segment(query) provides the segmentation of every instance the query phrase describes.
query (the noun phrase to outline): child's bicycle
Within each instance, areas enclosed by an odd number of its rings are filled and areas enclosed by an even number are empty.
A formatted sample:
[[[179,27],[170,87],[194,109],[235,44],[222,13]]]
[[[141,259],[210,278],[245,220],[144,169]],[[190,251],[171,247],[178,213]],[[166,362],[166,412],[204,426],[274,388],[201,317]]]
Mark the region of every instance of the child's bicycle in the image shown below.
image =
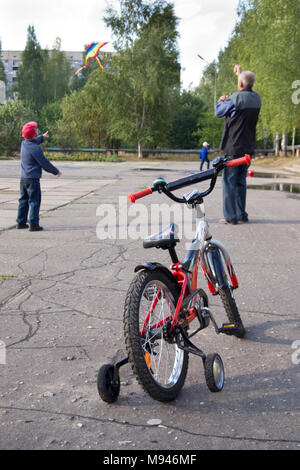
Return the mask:
[[[219,392],[223,389],[225,375],[221,357],[216,353],[207,355],[191,342],[191,338],[197,333],[208,326],[211,320],[217,334],[223,333],[241,338],[246,334],[232,291],[238,287],[238,282],[228,253],[223,244],[211,237],[209,230],[208,223],[205,219],[203,199],[214,189],[218,174],[223,168],[251,163],[250,155],[242,158],[229,160],[224,157],[217,157],[212,164],[212,169],[168,183],[162,177],[154,181],[153,187],[128,195],[131,202],[155,192],[163,193],[175,202],[187,204],[193,208],[199,221],[195,237],[185,258],[181,263],[178,259],[175,249],[177,241],[175,224],[171,224],[159,233],[146,238],[143,243],[144,248],[156,247],[169,251],[173,263],[170,269],[157,262],[152,262],[139,265],[135,268],[136,275],[131,283],[126,296],[124,314],[124,328],[125,340],[128,357],[114,364],[105,364],[99,369],[97,382],[99,395],[105,401],[111,403],[117,400],[120,390],[119,368],[129,362],[140,384],[154,400],[169,401],[176,398],[184,384],[188,368],[189,352],[202,358],[207,386],[213,392]],[[198,269],[199,263],[203,271],[211,294],[220,296],[229,321],[219,327],[209,307],[206,293],[197,286]],[[173,191],[210,179],[210,187],[202,193],[194,190],[180,198],[174,195]],[[196,318],[198,322],[196,330],[189,334],[190,325]]]

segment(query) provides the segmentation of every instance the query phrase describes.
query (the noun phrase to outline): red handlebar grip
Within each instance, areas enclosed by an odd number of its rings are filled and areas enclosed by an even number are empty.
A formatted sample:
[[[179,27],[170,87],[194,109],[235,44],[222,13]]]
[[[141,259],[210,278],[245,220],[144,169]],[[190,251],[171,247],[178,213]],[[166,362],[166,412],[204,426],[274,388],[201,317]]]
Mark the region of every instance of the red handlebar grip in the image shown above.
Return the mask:
[[[231,167],[240,165],[245,164],[250,165],[251,161],[251,159],[250,155],[246,154],[245,155],[245,156],[241,158],[231,160],[227,162],[226,163],[226,167],[229,168]]]
[[[152,190],[151,188],[147,188],[143,190],[136,193],[130,193],[128,196],[130,202],[135,203],[136,200],[144,197],[148,195],[152,194]]]

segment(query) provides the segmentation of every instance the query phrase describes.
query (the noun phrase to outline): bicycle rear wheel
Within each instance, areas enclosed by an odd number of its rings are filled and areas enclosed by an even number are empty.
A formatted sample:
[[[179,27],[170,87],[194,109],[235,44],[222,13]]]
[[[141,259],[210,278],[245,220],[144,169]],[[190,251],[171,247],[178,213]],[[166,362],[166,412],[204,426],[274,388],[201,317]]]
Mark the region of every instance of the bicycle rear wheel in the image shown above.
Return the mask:
[[[178,298],[178,289],[177,284],[161,271],[144,271],[139,272],[130,285],[125,301],[124,318],[124,327],[125,341],[129,359],[138,381],[145,391],[153,398],[160,401],[169,401],[176,398],[184,384],[188,367],[188,353],[178,347],[174,338],[169,334],[168,327],[174,314]]]

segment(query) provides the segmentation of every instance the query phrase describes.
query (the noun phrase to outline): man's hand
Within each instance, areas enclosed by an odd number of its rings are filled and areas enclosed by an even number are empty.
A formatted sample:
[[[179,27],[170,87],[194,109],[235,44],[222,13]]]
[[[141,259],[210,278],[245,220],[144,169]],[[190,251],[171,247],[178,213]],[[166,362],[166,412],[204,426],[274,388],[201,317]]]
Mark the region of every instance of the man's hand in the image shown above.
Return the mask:
[[[62,176],[62,172],[60,170],[57,175],[58,177]]]
[[[46,131],[43,135],[44,138],[48,138],[49,136],[48,131]]]
[[[235,64],[234,67],[234,72],[238,77],[242,72],[242,68],[239,64]]]
[[[222,102],[223,102],[228,99],[228,95],[224,95],[220,97],[218,101],[218,105],[219,104]]]

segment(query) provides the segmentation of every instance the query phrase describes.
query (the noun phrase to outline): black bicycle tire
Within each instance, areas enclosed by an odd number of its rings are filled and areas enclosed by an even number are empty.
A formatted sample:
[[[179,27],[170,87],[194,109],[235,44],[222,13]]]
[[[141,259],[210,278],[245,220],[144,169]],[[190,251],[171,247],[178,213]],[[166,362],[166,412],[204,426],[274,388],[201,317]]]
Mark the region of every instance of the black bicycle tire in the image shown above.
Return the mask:
[[[108,403],[114,403],[118,398],[120,391],[120,379],[119,374],[115,385],[111,385],[110,382],[113,378],[114,372],[114,364],[104,364],[99,370],[97,378],[97,384],[98,392],[102,400]]]
[[[215,353],[207,355],[205,360],[204,367],[204,368],[206,383],[208,387],[211,392],[220,392],[223,388],[225,379],[225,375],[223,362],[219,354]],[[216,379],[214,373],[214,362],[217,358],[221,366],[222,370],[222,382],[220,386],[217,382],[216,384]]]
[[[235,336],[239,338],[243,338],[246,332],[241,318],[234,298],[231,292],[230,286],[228,284],[222,287],[219,287],[218,291],[221,299],[229,321],[235,323],[239,325],[239,329]]]
[[[153,377],[146,364],[143,352],[139,328],[139,308],[142,294],[147,284],[151,281],[156,280],[162,282],[169,289],[173,296],[176,303],[179,295],[178,287],[175,281],[173,282],[163,273],[159,271],[152,271],[143,270],[138,273],[130,284],[125,301],[124,316],[124,329],[125,343],[128,354],[129,362],[138,381],[141,386],[153,399],[164,402],[171,401],[177,397],[184,384],[186,378],[188,367],[188,353],[184,351],[182,367],[179,378],[173,386],[167,389],[158,384]]]

